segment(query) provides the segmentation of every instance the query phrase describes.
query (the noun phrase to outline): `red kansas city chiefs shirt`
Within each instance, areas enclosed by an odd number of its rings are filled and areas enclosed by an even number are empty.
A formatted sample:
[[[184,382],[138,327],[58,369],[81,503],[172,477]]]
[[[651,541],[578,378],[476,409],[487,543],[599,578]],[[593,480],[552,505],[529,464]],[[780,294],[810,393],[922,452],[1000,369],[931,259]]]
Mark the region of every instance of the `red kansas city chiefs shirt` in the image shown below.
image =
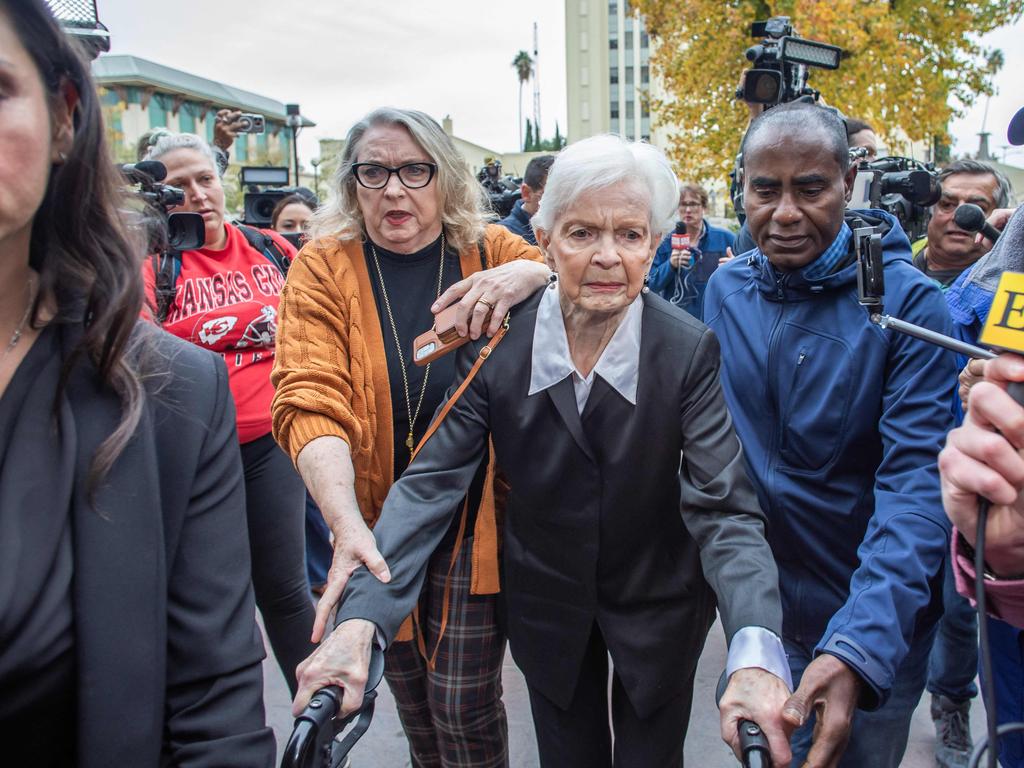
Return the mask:
[[[183,252],[181,271],[176,284],[176,296],[163,326],[165,330],[198,346],[220,353],[227,365],[230,385],[236,406],[239,441],[244,444],[269,434],[272,424],[270,406],[274,391],[270,378],[275,351],[279,297],[284,278],[279,269],[263,254],[251,247],[238,227],[227,225],[227,246],[219,251],[206,248]],[[149,306],[155,306],[155,285],[153,259],[147,259],[144,266],[144,280]],[[283,238],[270,230],[262,230],[291,260],[296,254],[294,247]]]

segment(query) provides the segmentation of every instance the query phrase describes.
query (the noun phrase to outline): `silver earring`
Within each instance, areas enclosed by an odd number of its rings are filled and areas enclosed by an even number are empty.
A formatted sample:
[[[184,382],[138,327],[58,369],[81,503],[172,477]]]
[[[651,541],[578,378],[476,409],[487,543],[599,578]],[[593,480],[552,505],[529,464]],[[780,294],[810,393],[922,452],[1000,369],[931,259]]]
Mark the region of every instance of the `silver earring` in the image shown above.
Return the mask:
[[[642,293],[647,294],[650,292],[649,283],[649,275],[645,273],[643,281]]]
[[[558,277],[556,272],[552,271],[548,277],[548,289],[554,290],[558,281]]]

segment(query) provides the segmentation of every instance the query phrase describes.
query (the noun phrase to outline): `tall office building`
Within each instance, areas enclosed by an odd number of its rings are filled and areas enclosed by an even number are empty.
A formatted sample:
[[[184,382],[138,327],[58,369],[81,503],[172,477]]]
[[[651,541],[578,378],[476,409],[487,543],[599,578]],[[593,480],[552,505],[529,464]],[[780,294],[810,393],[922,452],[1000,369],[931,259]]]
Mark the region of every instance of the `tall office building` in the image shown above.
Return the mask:
[[[651,139],[652,132],[650,115],[645,99],[651,83],[649,66],[650,40],[640,18],[629,6],[628,0],[565,0],[568,113],[568,141],[573,141],[600,133],[617,133],[631,139]]]

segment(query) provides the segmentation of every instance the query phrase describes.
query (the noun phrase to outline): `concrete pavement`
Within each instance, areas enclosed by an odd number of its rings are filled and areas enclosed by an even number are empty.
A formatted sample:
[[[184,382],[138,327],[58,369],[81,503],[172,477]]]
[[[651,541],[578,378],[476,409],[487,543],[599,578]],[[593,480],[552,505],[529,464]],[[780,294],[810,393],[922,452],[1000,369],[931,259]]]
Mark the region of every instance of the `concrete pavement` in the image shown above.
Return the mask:
[[[721,628],[717,623],[712,629],[698,668],[695,685],[693,712],[686,742],[686,765],[704,768],[736,768],[738,764],[720,738],[717,711],[714,705],[714,694],[718,679],[725,662],[725,643]],[[404,768],[410,765],[406,744],[394,705],[386,684],[382,683],[372,726],[352,752],[352,768]],[[503,676],[504,696],[509,726],[511,768],[535,768],[538,764],[533,729],[525,683],[510,655],[506,655]],[[271,657],[264,663],[265,683],[265,701],[268,720],[275,730],[280,753],[291,731],[292,722],[288,692],[281,674]],[[927,694],[915,713],[908,749],[901,768],[934,768],[934,732],[928,710]],[[977,700],[972,710],[971,723],[976,739],[984,730],[984,710]]]

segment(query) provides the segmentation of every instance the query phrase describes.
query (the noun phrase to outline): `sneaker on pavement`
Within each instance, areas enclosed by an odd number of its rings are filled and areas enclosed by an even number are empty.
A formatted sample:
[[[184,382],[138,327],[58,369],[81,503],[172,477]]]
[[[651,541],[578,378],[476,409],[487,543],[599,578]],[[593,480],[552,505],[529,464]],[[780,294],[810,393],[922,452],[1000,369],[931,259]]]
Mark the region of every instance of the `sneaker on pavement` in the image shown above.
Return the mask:
[[[970,755],[973,748],[969,717],[971,700],[958,703],[944,696],[933,694],[931,704],[931,716],[935,726],[937,739],[935,753],[937,765],[941,768],[967,768]]]

